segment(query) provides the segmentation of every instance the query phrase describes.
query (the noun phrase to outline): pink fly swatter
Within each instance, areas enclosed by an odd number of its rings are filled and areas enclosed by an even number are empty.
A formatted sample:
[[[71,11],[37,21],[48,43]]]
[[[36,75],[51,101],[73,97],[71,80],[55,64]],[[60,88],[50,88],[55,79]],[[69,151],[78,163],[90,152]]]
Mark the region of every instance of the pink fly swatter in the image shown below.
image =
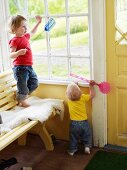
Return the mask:
[[[104,81],[100,83],[95,83],[95,86],[96,84],[99,88],[100,92],[102,92],[104,94],[108,94],[110,91],[110,84],[108,82],[104,82]],[[83,77],[76,75],[72,73],[69,75],[75,78],[79,79],[88,83],[91,81]]]

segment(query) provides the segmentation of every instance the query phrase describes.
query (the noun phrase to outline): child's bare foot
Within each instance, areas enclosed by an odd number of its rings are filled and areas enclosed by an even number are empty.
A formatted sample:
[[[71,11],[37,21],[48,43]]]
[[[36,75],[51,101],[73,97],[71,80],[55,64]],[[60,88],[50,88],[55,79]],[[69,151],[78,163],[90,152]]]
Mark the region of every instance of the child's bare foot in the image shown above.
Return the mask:
[[[29,107],[30,106],[26,101],[25,99],[24,101],[20,101],[19,104],[19,106],[24,107]]]
[[[86,154],[90,154],[90,148],[89,147],[85,147],[85,150],[84,150]]]

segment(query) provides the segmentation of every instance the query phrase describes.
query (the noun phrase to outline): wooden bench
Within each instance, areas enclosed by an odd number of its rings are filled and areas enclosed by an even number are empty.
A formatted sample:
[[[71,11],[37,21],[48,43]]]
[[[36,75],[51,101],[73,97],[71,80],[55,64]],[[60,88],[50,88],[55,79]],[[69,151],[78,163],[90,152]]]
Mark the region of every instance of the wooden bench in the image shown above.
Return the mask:
[[[54,145],[53,144],[52,139],[45,126],[46,122],[41,123],[37,120],[34,120],[30,121],[23,123],[9,132],[0,135],[0,151],[6,147],[10,144],[17,139],[19,145],[24,145],[26,144],[26,140],[27,134],[33,127],[34,129],[34,131],[39,135],[43,142],[46,148],[46,150],[51,151],[54,149]],[[0,112],[10,110],[16,106],[17,105],[17,101],[15,100],[16,88],[16,83],[13,77],[13,75],[12,71],[5,71],[7,72],[0,73]],[[55,110],[50,117],[49,118],[49,119],[55,116],[56,115]]]

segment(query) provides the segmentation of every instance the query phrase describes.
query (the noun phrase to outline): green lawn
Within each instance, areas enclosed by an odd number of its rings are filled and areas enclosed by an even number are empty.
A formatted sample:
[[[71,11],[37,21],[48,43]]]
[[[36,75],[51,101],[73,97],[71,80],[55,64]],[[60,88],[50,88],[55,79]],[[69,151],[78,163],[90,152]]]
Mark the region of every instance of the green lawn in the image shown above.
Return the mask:
[[[79,32],[81,33],[72,34],[70,37],[71,43],[71,47],[81,46],[87,44],[88,42],[88,32]],[[66,36],[63,36],[59,37],[53,38],[49,41],[51,41],[51,44],[52,48],[66,48],[66,45],[67,41]],[[46,50],[46,41],[45,39],[42,39],[34,41],[31,43],[32,49],[34,52],[38,52],[44,50]]]

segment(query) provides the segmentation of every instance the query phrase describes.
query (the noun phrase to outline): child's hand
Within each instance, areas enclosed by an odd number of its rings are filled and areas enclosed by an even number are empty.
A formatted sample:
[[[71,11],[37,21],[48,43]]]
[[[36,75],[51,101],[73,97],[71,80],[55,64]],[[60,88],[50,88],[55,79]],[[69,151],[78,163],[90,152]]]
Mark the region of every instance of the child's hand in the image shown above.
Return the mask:
[[[38,15],[36,16],[35,17],[38,23],[41,23],[42,21],[42,17]]]
[[[89,85],[89,86],[93,86],[97,83],[93,80],[90,80]]]
[[[27,49],[22,49],[18,51],[18,55],[25,55],[25,54],[27,51]]]
[[[77,81],[73,83],[75,83],[75,84],[79,86],[79,83]]]

